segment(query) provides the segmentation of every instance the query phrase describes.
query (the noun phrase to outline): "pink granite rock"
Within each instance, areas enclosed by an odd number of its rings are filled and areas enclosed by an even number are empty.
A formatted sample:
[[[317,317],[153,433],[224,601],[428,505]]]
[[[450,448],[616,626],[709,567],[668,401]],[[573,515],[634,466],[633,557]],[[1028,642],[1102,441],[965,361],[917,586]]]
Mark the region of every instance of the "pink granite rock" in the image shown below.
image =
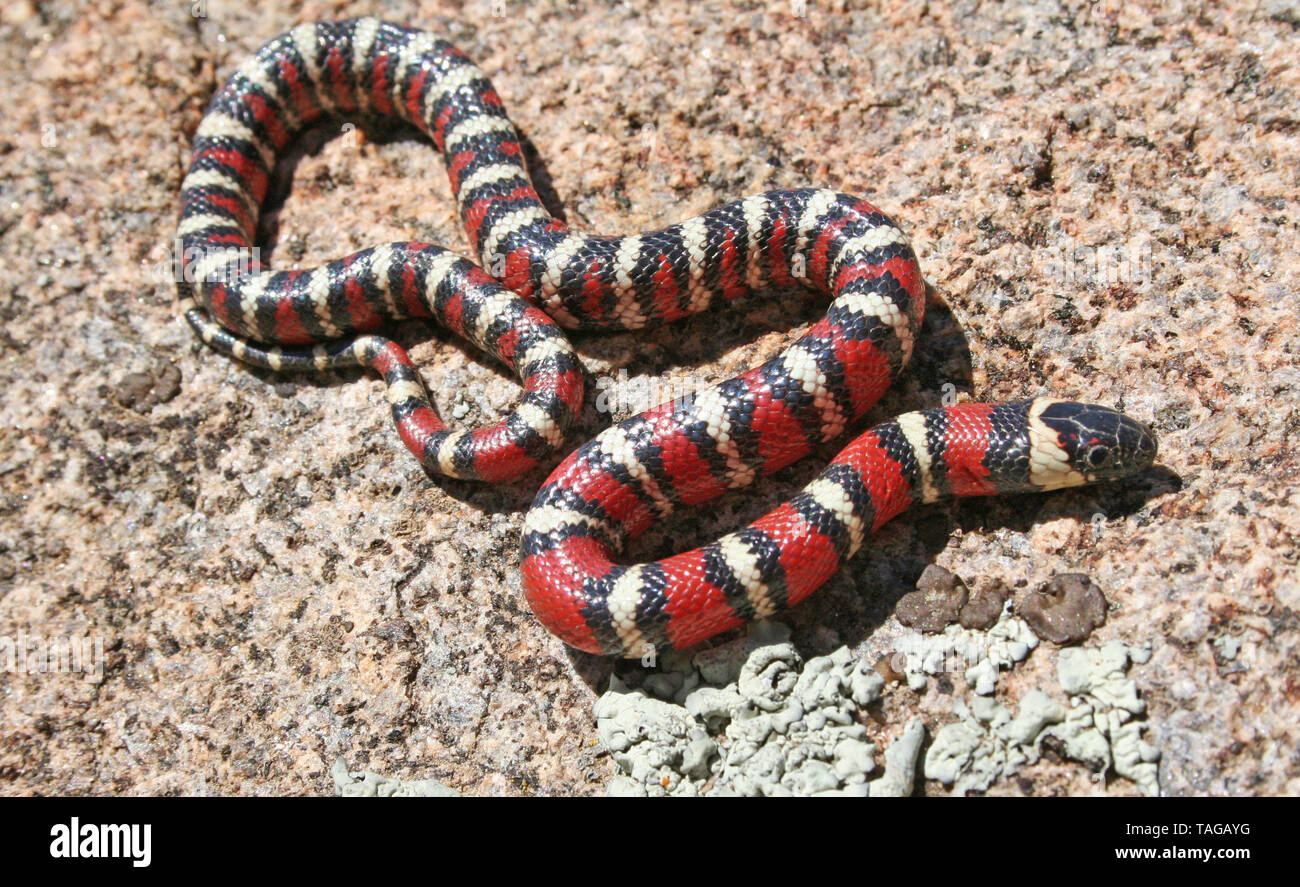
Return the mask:
[[[809,656],[846,643],[873,660],[889,647],[888,613],[910,577],[934,560],[971,582],[1035,588],[1062,570],[1088,573],[1113,606],[1094,639],[1151,645],[1151,661],[1130,671],[1146,700],[1166,793],[1298,793],[1300,586],[1297,576],[1297,240],[1300,139],[1294,23],[1256,4],[1030,3],[953,8],[921,2],[772,4],[629,3],[588,9],[511,1],[494,6],[385,5],[385,15],[449,35],[490,73],[570,223],[606,232],[646,230],[766,188],[822,185],[867,195],[909,230],[936,298],[912,371],[870,418],[958,397],[1005,398],[1047,393],[1121,406],[1157,429],[1167,472],[1129,487],[929,507],[894,523],[790,620]],[[332,762],[400,778],[435,779],[465,793],[582,793],[599,790],[613,769],[596,751],[591,704],[611,665],[570,651],[539,628],[521,597],[516,544],[522,515],[541,476],[497,489],[427,479],[393,433],[378,379],[358,374],[293,380],[253,372],[200,347],[176,315],[166,265],[187,149],[207,98],[247,52],[298,21],[339,14],[337,4],[207,3],[208,19],[191,18],[191,4],[118,4],[108,19],[86,4],[17,2],[0,14],[0,85],[6,108],[0,164],[0,638],[100,640],[103,673],[0,673],[0,791],[13,794],[110,793],[330,794]],[[323,128],[283,171],[290,188],[265,250],[276,267],[306,267],[374,243],[418,237],[465,249],[444,172],[431,146],[408,138],[328,139]],[[792,295],[749,302],[660,331],[576,339],[596,376],[691,387],[758,363],[818,315],[810,299]],[[401,328],[441,409],[468,424],[491,421],[519,395],[515,382],[436,330],[414,323]],[[649,535],[639,555],[702,541],[761,514],[818,470],[811,462]],[[915,712],[937,724],[952,702],[937,680],[922,695],[892,684],[881,706],[881,736],[896,734]],[[1042,762],[996,792],[1098,792],[1078,768]],[[998,685],[1013,694],[1051,678],[1038,653]],[[615,417],[588,413],[586,435]]]

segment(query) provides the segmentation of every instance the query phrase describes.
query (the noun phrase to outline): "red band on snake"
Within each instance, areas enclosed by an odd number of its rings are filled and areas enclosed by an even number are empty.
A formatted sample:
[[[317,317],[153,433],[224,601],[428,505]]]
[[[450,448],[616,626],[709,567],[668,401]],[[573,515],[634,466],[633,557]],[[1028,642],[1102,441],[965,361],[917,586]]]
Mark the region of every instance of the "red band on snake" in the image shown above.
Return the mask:
[[[826,315],[779,356],[738,376],[614,425],[569,456],[547,479],[524,521],[524,591],[542,623],[566,642],[583,650],[629,656],[691,646],[719,632],[795,604],[828,579],[873,530],[915,501],[1069,486],[1125,476],[1153,463],[1155,439],[1142,424],[1106,408],[1046,399],[998,404],[971,404],[900,416],[859,436],[799,495],[748,527],[696,550],[632,567],[614,562],[622,545],[652,524],[790,464],[856,424],[903,369],[911,355],[925,308],[925,286],[909,241],[890,219],[862,198],[821,189],[773,191],[734,202],[678,224],[640,235],[602,236],[574,231],[547,212],[528,178],[517,134],[488,78],[460,50],[428,33],[370,19],[302,25],[270,42],[237,70],[217,94],[199,128],[181,199],[179,241],[194,278],[182,293],[182,311],[205,343],[246,363],[287,372],[365,366],[383,375],[400,438],[431,472],[496,482],[519,477],[559,452],[583,397],[583,369],[560,329],[628,330],[672,321],[763,287],[802,284],[831,298]],[[333,115],[397,117],[420,128],[443,154],[466,229],[483,268],[430,243],[388,243],[308,271],[274,272],[255,263],[252,239],[276,158],[305,126]],[[525,390],[518,408],[492,428],[452,432],[437,418],[411,360],[397,344],[373,333],[388,321],[431,316],[517,372]]]

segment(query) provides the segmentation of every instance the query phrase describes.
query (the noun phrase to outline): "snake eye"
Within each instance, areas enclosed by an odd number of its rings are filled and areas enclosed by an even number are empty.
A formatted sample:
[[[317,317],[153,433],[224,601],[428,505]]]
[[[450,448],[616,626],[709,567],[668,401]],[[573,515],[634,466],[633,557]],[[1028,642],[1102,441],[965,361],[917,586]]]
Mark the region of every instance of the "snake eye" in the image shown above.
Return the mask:
[[[1089,465],[1094,468],[1098,468],[1104,465],[1109,457],[1109,448],[1099,445],[1091,448],[1086,455],[1086,459]]]

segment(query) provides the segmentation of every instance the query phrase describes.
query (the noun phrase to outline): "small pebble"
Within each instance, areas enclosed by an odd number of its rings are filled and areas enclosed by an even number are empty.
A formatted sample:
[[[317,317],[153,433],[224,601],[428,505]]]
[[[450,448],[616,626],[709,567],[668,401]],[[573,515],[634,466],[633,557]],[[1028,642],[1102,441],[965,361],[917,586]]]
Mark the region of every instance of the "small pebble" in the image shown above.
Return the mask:
[[[156,405],[170,401],[179,394],[181,383],[181,371],[174,365],[169,363],[161,366],[151,373],[132,373],[125,376],[118,385],[115,398],[119,405],[145,414]]]
[[[1062,645],[1077,643],[1087,638],[1095,628],[1103,624],[1106,616],[1107,602],[1099,589],[1086,574],[1071,573],[1055,576],[1041,591],[1028,594],[1021,601],[1018,612],[1037,637]]]
[[[994,580],[990,584],[975,591],[959,612],[959,622],[964,628],[974,630],[986,630],[996,623],[1002,612],[1006,601],[1011,595],[1010,590],[999,580]]]
[[[145,402],[153,386],[153,381],[147,373],[131,373],[124,377],[119,384],[116,394],[116,399],[119,405],[129,408],[134,408]]]
[[[888,683],[897,683],[905,678],[905,671],[895,667],[896,656],[899,660],[899,665],[905,664],[905,657],[893,653],[889,653],[880,657],[874,665],[875,672]]]
[[[917,582],[917,591],[906,594],[899,601],[895,609],[895,615],[899,622],[925,633],[939,633],[948,625],[958,620],[959,612],[967,604],[968,594],[965,584],[953,573],[937,565],[930,564],[923,572]]]

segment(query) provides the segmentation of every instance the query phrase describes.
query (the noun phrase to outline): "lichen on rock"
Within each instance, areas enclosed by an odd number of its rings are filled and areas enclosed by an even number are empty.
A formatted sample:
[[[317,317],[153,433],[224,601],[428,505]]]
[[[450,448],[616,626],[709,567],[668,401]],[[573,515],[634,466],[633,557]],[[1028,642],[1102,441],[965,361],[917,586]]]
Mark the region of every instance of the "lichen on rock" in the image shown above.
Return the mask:
[[[953,702],[959,720],[938,730],[925,759],[924,775],[950,786],[958,793],[986,791],[995,781],[1039,760],[1044,742],[1052,740],[1065,758],[1083,763],[1099,776],[1111,771],[1134,782],[1145,795],[1159,794],[1157,764],[1160,752],[1140,737],[1145,724],[1135,718],[1145,712],[1145,704],[1139,697],[1135,682],[1124,675],[1130,663],[1145,661],[1146,651],[1130,649],[1120,642],[1111,642],[1099,648],[1068,648],[1058,654],[1057,672],[1061,689],[1070,697],[1069,709],[1037,688],[1022,695],[1016,715],[995,699],[977,696]]]
[[[876,747],[857,718],[859,711],[879,698],[884,681],[865,661],[853,659],[847,648],[805,661],[789,640],[789,629],[779,623],[759,622],[743,638],[689,657],[677,653],[664,658],[657,673],[645,677],[635,689],[616,676],[595,707],[599,741],[620,768],[607,790],[610,795],[880,796],[910,794],[923,731],[919,719],[908,724],[900,738],[885,752],[885,772],[871,781]]]
[[[345,797],[460,797],[460,793],[434,779],[416,780],[401,780],[367,771],[356,773],[350,772],[344,759],[340,757],[335,762],[330,771],[337,795]]]
[[[889,663],[894,671],[904,676],[909,687],[918,692],[924,689],[929,678],[961,669],[968,684],[981,696],[994,693],[999,673],[1024,660],[1038,644],[1038,639],[1024,621],[1013,615],[1010,602],[1004,602],[1001,616],[987,631],[973,630],[951,623],[938,635],[929,635],[916,631],[908,631],[895,640]]]

